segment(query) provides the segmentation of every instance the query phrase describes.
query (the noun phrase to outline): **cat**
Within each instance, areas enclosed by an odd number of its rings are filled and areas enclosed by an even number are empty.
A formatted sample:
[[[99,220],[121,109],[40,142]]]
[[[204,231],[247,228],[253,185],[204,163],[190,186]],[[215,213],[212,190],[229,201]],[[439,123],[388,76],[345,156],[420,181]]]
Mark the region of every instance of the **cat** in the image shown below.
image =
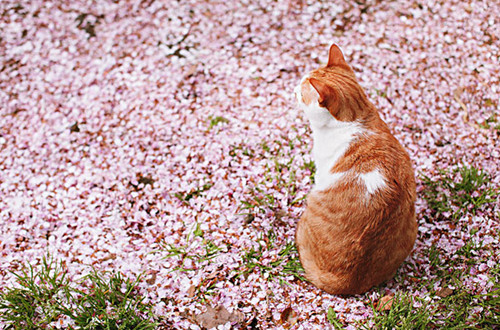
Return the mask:
[[[312,284],[331,294],[348,295],[361,294],[391,278],[413,248],[417,233],[415,210],[416,187],[414,171],[408,154],[393,135],[356,80],[354,72],[347,63],[339,47],[334,44],[330,47],[327,65],[312,71],[302,79],[295,92],[300,109],[304,111],[312,129],[313,143],[312,155],[316,165],[315,184],[307,198],[307,206],[297,225],[296,234],[296,244],[306,277]]]

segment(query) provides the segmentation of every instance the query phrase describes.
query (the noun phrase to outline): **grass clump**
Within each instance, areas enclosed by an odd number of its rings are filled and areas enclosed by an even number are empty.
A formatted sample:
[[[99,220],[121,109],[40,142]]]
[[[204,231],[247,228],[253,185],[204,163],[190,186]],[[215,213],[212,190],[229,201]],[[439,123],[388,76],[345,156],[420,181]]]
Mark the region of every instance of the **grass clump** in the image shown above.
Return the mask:
[[[106,329],[155,329],[156,323],[152,322],[153,316],[150,305],[144,303],[144,298],[139,295],[136,286],[140,280],[140,276],[134,281],[126,279],[119,273],[112,273],[111,276],[105,276],[95,271],[85,276],[82,281],[83,290],[75,289],[72,295],[72,301],[73,308],[60,307],[63,313],[73,320],[77,326],[83,328]]]
[[[437,319],[436,323],[440,328],[463,329],[495,329],[500,327],[500,264],[497,263],[495,267],[489,270],[489,281],[491,285],[487,293],[473,293],[470,287],[467,287],[461,282],[454,281],[455,288],[452,293],[439,300],[434,306],[433,311]],[[463,248],[459,249],[455,254],[467,257],[469,248],[467,243]],[[439,295],[438,291],[435,295]]]
[[[257,248],[252,247],[243,254],[241,264],[236,270],[236,278],[243,276],[245,277],[254,272],[259,271],[266,278],[270,280],[278,280],[280,284],[289,284],[286,278],[290,276],[300,280],[305,281],[304,270],[300,262],[295,244],[292,242],[286,242],[279,246],[283,246],[275,256],[270,258],[271,261],[264,263],[264,252],[275,249],[274,244],[277,239],[271,229],[266,236],[258,239],[265,242],[265,245],[259,244]]]
[[[205,234],[201,228],[199,223],[196,223],[192,230],[188,234],[185,243],[177,244],[170,244],[162,243],[161,250],[168,252],[163,259],[177,258],[179,265],[172,269],[172,273],[177,271],[186,273],[199,271],[206,265],[211,263],[213,259],[221,254],[227,252],[228,244],[221,247],[215,244],[213,240],[205,238]],[[215,284],[220,280],[216,275],[202,278],[198,285],[192,287],[189,295],[198,299],[204,304],[208,302],[209,297],[215,293]]]
[[[175,257],[179,258],[181,265],[173,269],[173,271],[194,271],[195,269],[186,268],[184,264],[187,259],[189,259],[198,264],[208,261],[218,256],[223,249],[215,244],[213,241],[204,237],[204,233],[201,229],[199,224],[197,223],[193,231],[188,234],[185,244],[180,245],[170,244],[164,244],[162,248],[168,252],[164,259]]]
[[[486,294],[474,294],[470,292],[464,287],[460,287],[454,290],[453,294],[440,300],[433,309],[433,313],[436,319],[435,323],[439,328],[454,329],[494,329],[500,327],[500,287],[498,286],[490,292]]]
[[[211,129],[216,126],[222,123],[228,123],[229,121],[228,119],[221,116],[219,116],[211,117],[213,116],[209,117],[209,129]]]
[[[175,198],[176,197],[183,202],[187,203],[193,198],[201,196],[204,192],[209,190],[213,185],[213,183],[209,182],[207,182],[189,191],[183,191],[174,193]]]
[[[378,329],[382,330],[397,329],[433,329],[430,307],[429,303],[422,299],[405,292],[399,292],[386,301],[379,300],[377,304],[370,303],[374,315],[370,318],[357,323],[358,329]],[[331,319],[336,323],[333,323],[335,328],[343,328],[341,321]]]
[[[411,297],[411,293],[398,293],[385,310],[379,306],[373,309],[373,317],[363,322],[363,328],[369,329],[495,329],[500,327],[500,264],[496,264],[493,268],[487,270],[484,274],[488,276],[487,285],[483,280],[478,284],[474,278],[478,275],[471,275],[472,268],[487,261],[476,252],[489,248],[476,239],[470,238],[464,245],[448,256],[443,254],[442,250],[435,245],[433,245],[423,253],[428,256],[429,269],[425,276],[420,275],[415,278],[419,281],[419,286],[429,293],[426,298]]]
[[[380,300],[377,305],[372,304],[373,317],[357,323],[360,329],[379,329],[383,330],[396,329],[495,329],[500,326],[500,288],[497,284],[493,290],[486,294],[472,294],[462,287],[454,289],[446,297],[438,298],[435,292],[433,299],[427,300],[413,296],[409,293],[400,292],[386,302]],[[334,311],[331,307],[327,313],[327,320],[337,329],[343,328],[344,324],[337,319]]]
[[[428,304],[422,299],[415,297],[408,293],[397,293],[393,298],[382,304],[381,300],[379,303],[383,306],[376,306],[372,304],[373,316],[369,323],[370,324],[360,324],[362,329],[426,329],[431,328],[431,315]]]
[[[58,319],[61,314],[59,307],[60,301],[55,300],[58,298],[66,301],[70,295],[69,290],[70,283],[66,276],[66,272],[61,264],[57,264],[44,258],[42,263],[41,270],[37,272],[33,269],[31,265],[14,274],[20,287],[18,288],[8,288],[3,290],[0,300],[0,319],[8,324],[7,329],[34,329],[43,327]]]
[[[5,329],[46,329],[53,328],[57,325],[67,329],[153,329],[158,325],[151,310],[153,306],[144,303],[144,299],[135,288],[141,277],[133,281],[125,278],[119,273],[101,273],[94,270],[80,280],[78,289],[67,277],[67,270],[62,262],[56,262],[52,259],[44,258],[39,269],[34,269],[30,264],[18,273],[13,273],[17,278],[18,287],[4,288],[0,297],[0,321],[7,325]]]
[[[247,198],[240,201],[240,215],[246,215],[249,220],[268,212],[279,214],[279,210],[285,207],[300,205],[306,198],[305,193],[300,191],[299,181],[304,173],[310,172],[311,182],[314,182],[314,162],[310,161],[300,165],[300,159],[293,154],[294,146],[293,141],[284,142],[278,139],[274,141],[274,148],[271,148],[265,141],[261,143],[262,153],[268,161],[265,167],[265,173],[254,186],[249,189]],[[285,196],[278,200],[275,196]],[[300,139],[296,139],[302,143]]]
[[[455,252],[450,255],[444,254],[442,250],[434,244],[425,250],[428,257],[431,273],[435,275],[439,280],[459,285],[463,279],[470,271],[472,267],[480,263],[485,262],[484,258],[479,257],[478,251],[488,248],[484,246],[482,242],[474,238],[469,238],[462,247],[458,248]],[[426,286],[429,291],[432,287],[433,283],[429,282]]]
[[[499,194],[498,189],[490,186],[491,176],[486,172],[478,169],[472,166],[465,166],[449,171],[440,170],[440,178],[434,180],[429,177],[422,174],[422,178],[425,188],[423,191],[423,196],[432,212],[434,216],[438,218],[442,217],[449,218],[456,220],[468,213],[475,214],[485,206],[494,202]]]
[[[335,330],[345,329],[344,328],[344,324],[339,320],[338,319],[336,314],[333,308],[331,307],[329,307],[327,313],[327,318],[328,322],[332,325]]]
[[[493,128],[497,130],[500,130],[500,124],[498,121],[497,115],[494,113],[481,123],[479,125],[480,128],[487,129]]]

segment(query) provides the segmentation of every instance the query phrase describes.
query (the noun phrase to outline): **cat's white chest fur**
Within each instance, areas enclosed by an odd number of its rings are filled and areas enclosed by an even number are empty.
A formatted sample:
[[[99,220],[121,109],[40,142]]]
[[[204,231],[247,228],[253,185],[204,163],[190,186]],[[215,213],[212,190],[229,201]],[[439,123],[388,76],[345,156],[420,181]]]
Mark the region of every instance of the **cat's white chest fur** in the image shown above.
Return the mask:
[[[385,187],[386,185],[386,180],[382,173],[377,169],[364,173],[341,172],[331,173],[330,171],[345,153],[353,141],[361,134],[370,134],[370,132],[362,127],[359,123],[353,122],[346,123],[337,121],[333,117],[331,123],[325,126],[318,126],[311,124],[314,142],[313,151],[313,157],[316,164],[315,185],[312,191],[321,191],[333,186],[347,175],[357,177],[360,183],[364,185],[368,196]]]
[[[327,110],[319,105],[317,101],[313,102],[308,105],[304,104],[302,100],[299,86],[295,91],[299,106],[305,113],[310,122],[314,141],[312,153],[316,166],[315,182],[314,191],[322,191],[333,185],[343,177],[345,173],[330,173],[331,169],[344,154],[354,140],[361,134],[367,131],[363,129],[360,123],[354,122],[344,122],[336,120]]]
[[[312,153],[316,165],[315,184],[313,190],[319,191],[324,190],[333,185],[343,177],[347,173],[331,173],[330,171],[338,161],[346,152],[350,145],[363,130],[359,124],[355,123],[341,123],[332,118],[336,123],[322,127],[315,126],[311,123],[314,143]]]

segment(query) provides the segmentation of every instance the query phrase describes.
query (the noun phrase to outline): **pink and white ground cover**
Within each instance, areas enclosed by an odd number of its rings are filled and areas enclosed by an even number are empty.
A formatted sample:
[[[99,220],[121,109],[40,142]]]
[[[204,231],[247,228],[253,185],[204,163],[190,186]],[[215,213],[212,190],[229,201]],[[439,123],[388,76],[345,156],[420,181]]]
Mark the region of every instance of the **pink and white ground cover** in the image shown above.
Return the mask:
[[[427,253],[432,244],[451,256],[473,236],[486,248],[475,251],[480,257],[464,284],[476,292],[488,291],[490,270],[498,265],[500,256],[498,203],[457,220],[434,219],[422,197],[416,202],[420,229],[414,252],[393,281],[362,296],[346,298],[325,294],[308,283],[258,267],[241,276],[249,252],[262,247],[261,265],[273,265],[285,243],[293,242],[296,223],[305,206],[302,198],[310,188],[311,139],[307,121],[294,105],[292,91],[302,75],[325,62],[329,44],[339,43],[363,86],[400,142],[408,149],[418,172],[438,179],[439,171],[468,163],[491,173],[494,187],[500,185],[500,130],[495,122],[500,98],[500,23],[500,3],[480,1],[370,1],[362,2],[240,1],[7,1],[0,2],[0,287],[14,285],[13,271],[28,263],[35,265],[48,253],[64,262],[75,279],[94,267],[101,270],[117,270],[131,277],[145,273],[140,289],[156,307],[155,312],[176,328],[198,328],[193,318],[211,305],[241,312],[249,323],[254,320],[263,327],[324,328],[328,323],[325,312],[331,306],[345,325],[371,317],[370,301],[386,293],[402,291],[433,300],[418,282],[434,277]],[[297,314],[296,324],[281,324],[280,315],[289,305]],[[180,256],[172,256],[174,248],[182,249]],[[208,257],[207,246],[215,253]]]

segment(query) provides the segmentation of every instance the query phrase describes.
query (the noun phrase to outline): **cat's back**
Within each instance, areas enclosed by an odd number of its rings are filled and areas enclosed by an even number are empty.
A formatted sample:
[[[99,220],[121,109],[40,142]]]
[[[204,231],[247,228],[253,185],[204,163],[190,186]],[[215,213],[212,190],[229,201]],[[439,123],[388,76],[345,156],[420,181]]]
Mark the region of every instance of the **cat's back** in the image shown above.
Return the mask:
[[[332,195],[337,197],[342,194],[353,195],[352,201],[359,202],[366,206],[374,205],[381,203],[389,207],[390,199],[395,199],[394,202],[414,204],[415,198],[415,181],[414,172],[409,155],[399,142],[391,133],[384,122],[377,115],[369,122],[364,124],[362,129],[351,141],[342,156],[337,159],[330,169],[328,173],[338,179],[322,189],[323,196]],[[331,203],[335,203],[333,198]]]
[[[360,293],[391,277],[413,247],[417,231],[415,216],[415,180],[410,160],[405,150],[388,130],[368,131],[353,142],[331,170],[339,179],[329,187],[320,191],[313,191],[308,197],[307,208],[302,217],[297,232],[297,244],[311,281],[327,292],[345,294]]]
[[[378,197],[383,198],[389,193],[396,193],[402,190],[411,193],[409,202],[414,202],[415,196],[415,183],[414,172],[409,155],[396,138],[391,133],[384,122],[378,116],[370,123],[366,127],[363,133],[351,143],[349,147],[343,155],[334,165],[329,172],[334,173],[345,173],[352,179],[357,176],[361,179],[360,184],[365,187],[369,195],[373,198]],[[372,183],[376,183],[377,192],[386,192],[380,196],[374,194],[375,190],[371,188]]]

